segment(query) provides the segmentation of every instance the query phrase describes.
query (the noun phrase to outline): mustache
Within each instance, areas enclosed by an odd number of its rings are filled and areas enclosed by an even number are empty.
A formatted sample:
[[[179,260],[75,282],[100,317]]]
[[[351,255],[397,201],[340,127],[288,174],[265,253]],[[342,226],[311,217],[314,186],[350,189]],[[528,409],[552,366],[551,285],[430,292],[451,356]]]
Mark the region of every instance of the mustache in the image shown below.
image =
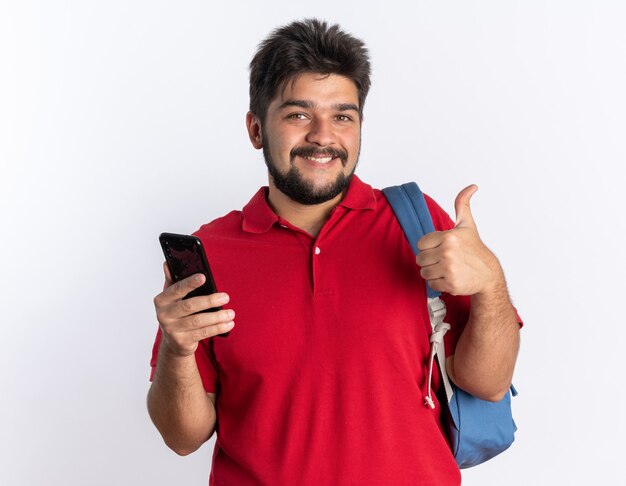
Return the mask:
[[[329,157],[338,158],[342,161],[342,165],[346,165],[348,157],[347,151],[330,147],[321,149],[313,147],[294,147],[290,152],[290,159],[292,163],[296,156],[305,157],[314,157],[318,158]]]

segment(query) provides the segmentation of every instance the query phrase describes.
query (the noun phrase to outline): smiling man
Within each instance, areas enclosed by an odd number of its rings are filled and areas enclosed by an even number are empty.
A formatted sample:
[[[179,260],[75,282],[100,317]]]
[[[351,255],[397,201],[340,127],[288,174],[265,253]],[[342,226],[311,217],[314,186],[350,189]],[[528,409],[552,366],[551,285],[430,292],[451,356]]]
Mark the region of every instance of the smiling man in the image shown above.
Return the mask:
[[[458,386],[480,398],[498,401],[510,386],[519,342],[518,319],[511,304],[500,264],[480,239],[468,204],[476,186],[469,186],[457,196],[455,223],[428,197],[427,202],[437,231],[420,240],[418,264],[385,197],[354,175],[359,155],[364,102],[370,85],[370,65],[364,43],[335,27],[313,19],[278,28],[264,41],[251,62],[250,109],[245,121],[253,148],[262,149],[270,178],[245,207],[201,227],[195,234],[203,241],[220,293],[183,300],[184,295],[204,283],[201,275],[173,284],[166,269],[166,289],[155,298],[159,330],[152,355],[153,381],[148,397],[149,413],[168,446],[181,455],[193,452],[217,432],[210,483],[216,485],[379,485],[459,485],[461,476],[442,430],[437,396],[433,396],[434,408],[423,405],[427,394],[430,323],[426,305],[425,282],[444,293],[451,330],[446,336],[449,373]],[[197,313],[219,305],[226,307],[218,312]],[[432,383],[436,391],[441,386],[437,375]],[[213,337],[233,330],[225,340]]]

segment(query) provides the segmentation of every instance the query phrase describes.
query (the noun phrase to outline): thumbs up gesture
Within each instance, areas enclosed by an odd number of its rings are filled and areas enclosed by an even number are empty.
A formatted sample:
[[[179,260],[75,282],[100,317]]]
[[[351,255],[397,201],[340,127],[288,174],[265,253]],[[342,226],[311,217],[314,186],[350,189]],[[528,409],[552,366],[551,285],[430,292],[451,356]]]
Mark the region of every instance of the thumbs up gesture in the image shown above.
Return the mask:
[[[416,262],[421,268],[420,273],[433,289],[455,295],[472,295],[489,292],[502,283],[504,279],[501,267],[495,255],[484,245],[479,236],[471,210],[470,203],[471,198],[479,188],[472,184],[461,191],[456,198],[455,203],[456,221],[455,226],[452,230],[434,232],[425,236],[418,241],[419,254],[416,258]]]

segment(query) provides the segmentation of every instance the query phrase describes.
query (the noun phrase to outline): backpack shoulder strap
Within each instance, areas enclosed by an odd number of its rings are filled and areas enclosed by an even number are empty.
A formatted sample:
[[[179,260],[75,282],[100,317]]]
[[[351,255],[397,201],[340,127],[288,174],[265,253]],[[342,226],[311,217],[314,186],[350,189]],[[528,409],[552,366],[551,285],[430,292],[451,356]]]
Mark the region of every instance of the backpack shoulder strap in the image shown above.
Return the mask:
[[[417,245],[419,239],[435,230],[429,210],[423,194],[415,182],[411,182],[398,186],[388,187],[382,190],[393,210],[412,249],[413,253],[417,256],[419,252]],[[440,299],[441,292],[432,289],[426,280],[427,300],[427,305],[431,322],[432,332],[430,339],[431,345],[431,350],[429,362],[428,385],[428,391],[425,401],[429,407],[434,408],[434,403],[432,399],[431,388],[434,360],[436,356],[440,370],[448,402],[452,398],[454,391],[447,374],[445,363],[445,352],[444,335],[450,329],[450,325],[444,322],[446,311],[445,303]]]
[[[397,186],[391,186],[384,189],[382,191],[390,204],[394,213],[400,224],[407,240],[414,254],[417,256],[419,252],[417,245],[419,239],[435,230],[429,210],[423,194],[418,185],[414,181]],[[429,298],[439,297],[441,293],[432,289],[427,284],[427,293]]]

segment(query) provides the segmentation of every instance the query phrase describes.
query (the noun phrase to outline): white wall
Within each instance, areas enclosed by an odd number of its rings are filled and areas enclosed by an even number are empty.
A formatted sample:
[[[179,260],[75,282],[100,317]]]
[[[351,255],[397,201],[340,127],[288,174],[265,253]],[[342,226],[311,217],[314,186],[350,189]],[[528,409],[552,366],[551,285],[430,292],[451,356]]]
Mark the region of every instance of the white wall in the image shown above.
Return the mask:
[[[624,484],[622,466],[625,399],[623,385],[624,322],[620,311],[625,271],[624,175],[626,120],[626,6],[621,1],[448,1],[380,2],[380,6],[322,0],[307,4],[283,0],[263,2],[135,1],[2,1],[0,5],[0,216],[2,276],[0,298],[0,485],[134,485],[207,484],[212,442],[188,458],[178,458],[163,445],[145,410],[150,351],[156,328],[152,299],[162,286],[161,255],[156,236],[162,231],[188,232],[228,210],[241,207],[266,178],[261,155],[250,147],[243,128],[247,102],[247,64],[257,44],[274,26],[310,15],[335,20],[368,43],[373,59],[373,86],[366,107],[360,177],[378,187],[414,179],[452,213],[455,194],[469,182],[481,185],[472,207],[483,238],[499,256],[508,276],[512,296],[526,323],[515,382],[521,393],[514,403],[519,432],[514,448],[492,462],[464,474],[466,485]]]

